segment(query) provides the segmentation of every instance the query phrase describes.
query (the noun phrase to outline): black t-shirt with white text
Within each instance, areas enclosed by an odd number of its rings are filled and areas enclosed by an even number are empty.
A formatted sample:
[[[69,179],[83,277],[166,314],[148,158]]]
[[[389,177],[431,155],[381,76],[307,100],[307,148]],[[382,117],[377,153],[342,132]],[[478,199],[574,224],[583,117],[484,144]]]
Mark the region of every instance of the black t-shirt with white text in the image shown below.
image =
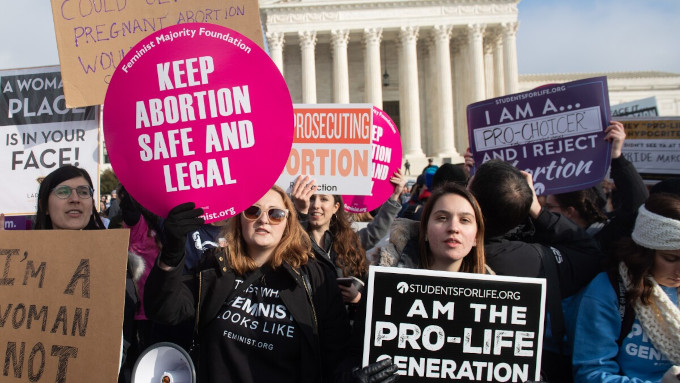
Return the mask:
[[[286,272],[280,269],[276,271],[266,271],[263,276],[222,306],[216,318],[209,323],[203,331],[201,353],[208,352],[207,358],[202,355],[202,360],[209,360],[208,365],[199,366],[210,379],[210,382],[241,382],[245,383],[264,382],[297,382],[300,377],[300,355],[302,335],[294,319],[279,296],[279,291],[286,288],[287,279],[277,278],[276,273]],[[247,276],[236,280],[234,288],[238,287]]]

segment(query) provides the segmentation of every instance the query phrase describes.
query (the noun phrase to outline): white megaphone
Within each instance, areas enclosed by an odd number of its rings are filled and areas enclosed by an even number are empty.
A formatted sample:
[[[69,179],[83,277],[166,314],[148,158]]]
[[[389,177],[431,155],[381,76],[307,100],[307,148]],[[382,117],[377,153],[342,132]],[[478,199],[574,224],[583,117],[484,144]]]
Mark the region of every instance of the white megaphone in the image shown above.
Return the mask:
[[[196,383],[196,372],[191,358],[185,350],[176,344],[168,342],[161,342],[153,345],[146,349],[139,357],[135,363],[132,374],[132,383]]]

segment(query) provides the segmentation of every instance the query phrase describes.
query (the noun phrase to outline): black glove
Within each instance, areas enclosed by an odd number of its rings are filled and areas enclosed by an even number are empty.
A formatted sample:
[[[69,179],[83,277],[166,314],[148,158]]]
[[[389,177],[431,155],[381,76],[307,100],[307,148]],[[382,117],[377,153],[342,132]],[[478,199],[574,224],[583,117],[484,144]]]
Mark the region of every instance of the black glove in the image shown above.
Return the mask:
[[[178,266],[184,256],[187,234],[197,229],[204,224],[204,219],[200,217],[205,212],[200,208],[195,208],[194,202],[187,202],[174,207],[169,213],[163,224],[165,239],[159,260],[168,266],[174,267]]]
[[[378,362],[372,363],[361,369],[357,368],[352,372],[356,383],[391,383],[397,381],[399,377],[397,373],[398,367],[395,365],[390,357],[389,359],[385,359]]]
[[[127,226],[132,227],[138,223],[141,216],[141,212],[139,204],[135,201],[133,197],[123,188],[121,188],[118,194],[119,200],[119,207],[121,208],[123,220]]]

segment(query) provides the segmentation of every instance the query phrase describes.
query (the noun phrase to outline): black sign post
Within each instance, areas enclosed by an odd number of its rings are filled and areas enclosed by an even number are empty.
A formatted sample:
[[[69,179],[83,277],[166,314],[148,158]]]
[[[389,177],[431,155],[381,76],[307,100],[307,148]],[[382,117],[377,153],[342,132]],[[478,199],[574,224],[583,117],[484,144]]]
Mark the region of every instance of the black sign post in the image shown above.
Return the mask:
[[[520,382],[539,379],[545,304],[546,283],[544,279],[499,276],[371,266],[369,273],[369,287],[363,365],[392,356],[401,376],[400,382],[447,381],[453,379],[464,381],[503,382]]]

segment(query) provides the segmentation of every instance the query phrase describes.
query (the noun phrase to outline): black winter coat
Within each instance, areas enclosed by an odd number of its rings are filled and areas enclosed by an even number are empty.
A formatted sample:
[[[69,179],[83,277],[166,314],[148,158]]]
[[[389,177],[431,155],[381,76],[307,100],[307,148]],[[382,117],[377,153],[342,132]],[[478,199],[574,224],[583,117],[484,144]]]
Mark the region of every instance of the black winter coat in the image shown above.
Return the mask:
[[[530,225],[522,230],[499,237],[485,239],[486,263],[499,275],[503,275],[540,278],[546,277],[545,263],[550,262],[556,264],[558,281],[552,281],[548,276],[548,289],[552,283],[559,282],[561,298],[572,295],[587,284],[602,270],[603,256],[594,239],[567,217],[542,209],[538,217],[534,220],[529,221]]]
[[[350,329],[349,321],[332,271],[310,258],[307,264],[296,270],[286,263],[275,270],[276,276],[290,280],[289,287],[280,291],[281,299],[303,333],[303,347],[301,351],[300,368],[304,382],[336,382],[348,379],[350,367],[347,363]],[[198,318],[198,332],[201,345],[216,340],[201,336],[201,331],[217,314],[220,308],[233,290],[236,275],[227,265],[222,248],[214,249],[206,256],[208,261],[198,274],[191,276],[183,276],[183,267],[177,267],[170,271],[165,271],[155,265],[146,282],[144,299],[146,314],[149,318],[167,324],[178,324],[190,318]],[[200,365],[204,363],[224,363],[215,356],[201,353],[198,364],[200,382],[201,373]],[[310,306],[310,297],[314,304]]]

